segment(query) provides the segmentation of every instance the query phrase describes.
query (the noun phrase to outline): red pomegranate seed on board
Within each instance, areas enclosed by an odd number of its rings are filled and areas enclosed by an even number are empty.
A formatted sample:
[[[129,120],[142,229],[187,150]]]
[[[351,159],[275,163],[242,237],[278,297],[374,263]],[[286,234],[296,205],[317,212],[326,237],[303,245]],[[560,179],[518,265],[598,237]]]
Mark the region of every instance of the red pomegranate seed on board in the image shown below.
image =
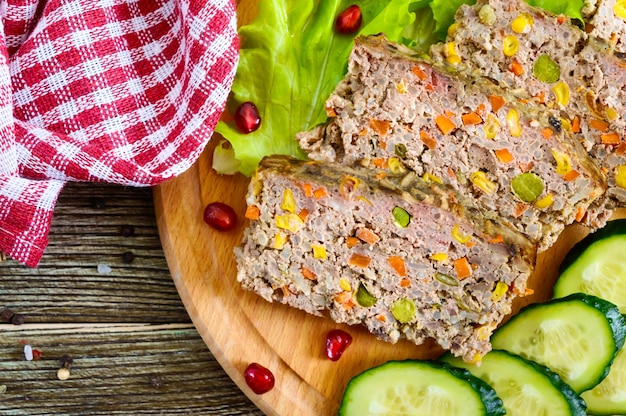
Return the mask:
[[[342,33],[353,33],[359,30],[362,22],[362,16],[361,9],[356,5],[352,5],[339,14],[335,22],[335,27],[337,32]]]
[[[247,385],[257,394],[262,394],[268,392],[274,387],[275,381],[274,376],[270,370],[257,363],[250,363],[243,374]]]
[[[214,202],[207,205],[204,211],[203,217],[205,222],[210,226],[220,231],[229,231],[235,228],[237,221],[237,216],[234,210],[227,204],[220,202]]]
[[[326,356],[332,361],[337,361],[342,355],[352,341],[352,336],[346,332],[340,329],[336,329],[331,331],[327,334],[326,341]]]
[[[260,127],[261,121],[260,115],[258,110],[256,106],[251,102],[244,102],[237,108],[234,115],[234,119],[236,124],[239,131],[244,134],[248,134],[256,130]]]

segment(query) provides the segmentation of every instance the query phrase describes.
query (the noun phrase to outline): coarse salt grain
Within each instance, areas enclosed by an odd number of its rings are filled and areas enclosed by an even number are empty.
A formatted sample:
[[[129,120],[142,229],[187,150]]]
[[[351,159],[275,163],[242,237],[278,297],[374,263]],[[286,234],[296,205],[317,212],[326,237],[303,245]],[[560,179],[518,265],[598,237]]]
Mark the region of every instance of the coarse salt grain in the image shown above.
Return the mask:
[[[112,270],[111,267],[103,263],[99,263],[97,267],[97,270],[99,274],[106,274],[111,273]]]
[[[25,345],[24,348],[24,354],[27,361],[32,361],[33,359],[33,354],[32,347],[29,345]]]

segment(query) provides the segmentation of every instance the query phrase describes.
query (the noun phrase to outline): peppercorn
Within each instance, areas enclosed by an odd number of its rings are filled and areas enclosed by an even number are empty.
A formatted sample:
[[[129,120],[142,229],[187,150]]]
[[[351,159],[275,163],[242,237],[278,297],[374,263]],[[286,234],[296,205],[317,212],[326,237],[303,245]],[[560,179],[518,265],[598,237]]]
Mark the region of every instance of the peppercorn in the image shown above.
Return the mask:
[[[160,375],[156,375],[152,377],[151,378],[150,382],[153,388],[159,388],[163,386],[163,379]]]
[[[104,198],[100,197],[97,197],[93,199],[93,207],[97,209],[104,209],[106,206],[106,202]]]
[[[27,345],[24,346],[24,351],[25,359],[28,361],[32,361],[34,357],[33,355],[33,351],[32,346],[31,346],[27,344]]]
[[[133,225],[122,225],[120,232],[121,236],[126,237],[131,237],[135,235],[135,230]]]
[[[21,325],[23,324],[25,320],[25,316],[22,314],[13,314],[12,318],[11,319],[11,323],[14,325]]]
[[[32,349],[33,359],[35,361],[36,361],[40,360],[43,355],[43,354],[40,350],[36,349]]]
[[[13,311],[9,309],[4,309],[2,312],[1,316],[3,321],[7,322],[11,322],[12,319],[14,315]]]
[[[123,262],[129,264],[133,262],[135,257],[133,253],[129,251],[122,253],[122,258]]]
[[[58,368],[57,375],[58,379],[63,381],[69,379],[70,375],[70,372],[68,368],[60,368],[59,370]]]
[[[69,356],[65,355],[66,356],[62,356],[59,360],[59,365],[61,368],[65,368],[69,369],[73,363],[73,358]]]

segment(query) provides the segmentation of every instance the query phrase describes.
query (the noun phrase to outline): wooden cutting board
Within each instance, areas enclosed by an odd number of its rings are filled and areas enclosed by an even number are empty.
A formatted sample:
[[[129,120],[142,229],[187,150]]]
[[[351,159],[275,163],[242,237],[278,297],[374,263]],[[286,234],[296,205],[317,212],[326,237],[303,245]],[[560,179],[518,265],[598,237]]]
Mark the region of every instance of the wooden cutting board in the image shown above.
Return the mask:
[[[378,340],[362,328],[338,325],[323,317],[315,317],[283,305],[269,303],[252,293],[241,289],[236,279],[233,248],[241,239],[244,224],[241,220],[236,229],[226,233],[213,230],[203,222],[203,212],[206,205],[215,201],[225,202],[234,208],[240,219],[244,218],[245,204],[244,200],[248,179],[240,175],[220,176],[211,169],[212,150],[219,138],[215,136],[207,149],[194,166],[181,176],[158,187],[155,192],[155,205],[159,229],[164,250],[172,276],[181,297],[197,329],[212,352],[228,374],[258,407],[268,415],[284,415],[319,416],[336,414],[344,388],[351,377],[366,369],[393,359],[434,358],[442,352],[434,343],[418,346],[403,342],[393,345]],[[577,225],[567,229],[553,248],[539,257],[537,269],[528,284],[536,293],[517,301],[515,311],[526,304],[549,299],[561,260],[569,249],[588,232],[584,227]],[[272,370],[276,378],[276,387],[266,394],[256,395],[246,385],[242,374],[250,362],[256,362]],[[326,334],[333,328],[341,328],[353,335],[353,342],[338,362],[332,362],[324,356]],[[238,1],[239,24],[250,21],[255,12],[256,0]]]
[[[252,293],[242,290],[236,280],[233,248],[240,240],[244,224],[241,220],[236,229],[229,232],[217,232],[203,222],[203,212],[206,205],[215,201],[225,202],[235,208],[239,218],[243,219],[245,208],[244,198],[248,179],[240,175],[220,176],[211,169],[212,148],[218,140],[214,139],[197,163],[183,175],[158,187],[155,192],[155,204],[162,243],[171,273],[179,293],[194,323],[207,345],[228,374],[258,407],[268,415],[286,415],[318,416],[336,414],[343,390],[351,377],[366,369],[392,359],[434,358],[442,352],[433,344],[417,346],[404,342],[393,345],[378,340],[362,328],[338,325],[323,317],[315,317],[283,305],[269,303]],[[583,226],[575,225],[568,228],[554,247],[540,256],[538,266],[529,283],[536,293],[519,300],[515,305],[514,311],[529,303],[549,299],[561,260],[569,249],[588,232]],[[271,369],[277,379],[275,389],[263,395],[255,395],[246,385],[242,374],[250,362],[257,362]],[[338,362],[332,362],[324,356],[326,333],[333,328],[342,328],[353,336],[353,342]]]

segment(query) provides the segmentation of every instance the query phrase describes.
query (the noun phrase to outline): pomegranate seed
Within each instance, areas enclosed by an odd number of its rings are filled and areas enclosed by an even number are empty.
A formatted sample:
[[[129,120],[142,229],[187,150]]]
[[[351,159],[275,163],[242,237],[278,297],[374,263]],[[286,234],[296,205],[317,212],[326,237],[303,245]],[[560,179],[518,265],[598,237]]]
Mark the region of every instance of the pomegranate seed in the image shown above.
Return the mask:
[[[338,33],[353,33],[359,30],[362,22],[362,16],[361,9],[356,5],[352,5],[339,14],[335,22],[335,27]]]
[[[244,376],[246,383],[256,394],[262,394],[268,392],[274,387],[275,381],[274,376],[270,370],[257,363],[250,363],[245,371]]]
[[[251,102],[245,102],[238,106],[235,112],[234,117],[235,122],[239,131],[244,134],[248,134],[256,130],[260,127],[261,121],[260,115],[258,110],[256,106]]]
[[[352,336],[346,332],[340,329],[336,329],[331,331],[327,334],[326,341],[326,356],[332,361],[337,361],[342,355],[352,341]]]
[[[235,228],[237,221],[237,216],[234,210],[227,204],[219,202],[214,202],[207,205],[204,211],[204,221],[210,226],[220,231],[229,231]]]

